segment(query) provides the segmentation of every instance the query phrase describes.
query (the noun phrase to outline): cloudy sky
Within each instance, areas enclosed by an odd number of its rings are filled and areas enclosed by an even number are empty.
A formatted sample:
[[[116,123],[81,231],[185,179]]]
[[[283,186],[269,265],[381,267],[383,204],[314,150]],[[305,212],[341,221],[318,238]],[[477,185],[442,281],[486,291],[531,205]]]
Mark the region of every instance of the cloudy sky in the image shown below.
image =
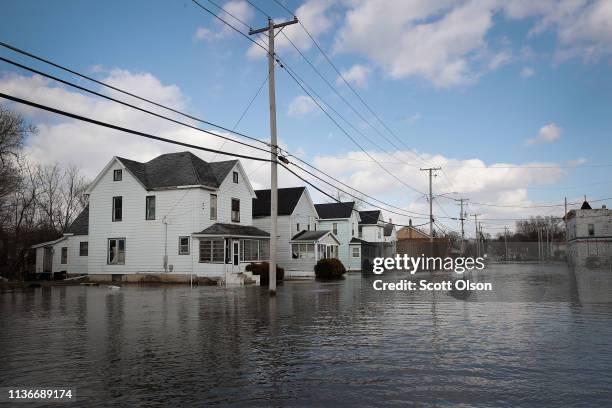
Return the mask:
[[[277,68],[277,100],[279,136],[283,147],[348,184],[394,206],[419,213],[427,212],[427,177],[418,167],[437,164],[445,169],[434,179],[434,191],[498,206],[471,205],[467,211],[481,214],[492,232],[528,214],[562,215],[562,207],[518,208],[577,201],[585,194],[594,199],[612,197],[612,1],[499,0],[462,1],[280,0],[297,15],[347,80],[383,122],[384,127],[350,90],[299,25],[289,26],[277,38],[277,51],[286,64],[343,117],[336,119],[343,131],[328,118],[282,68]],[[268,75],[263,51],[190,1],[106,1],[102,2],[21,0],[3,3],[0,39],[127,90],[216,123],[232,128]],[[27,151],[32,160],[42,163],[63,162],[79,165],[91,179],[114,154],[145,162],[161,152],[183,150],[14,105],[39,127],[39,133],[28,140]],[[169,138],[234,151],[246,150],[205,134],[165,122],[0,63],[0,91]],[[269,138],[267,92],[265,86],[236,129],[263,140]],[[244,1],[214,2],[254,29],[267,24],[266,16]],[[433,209],[442,224],[457,230],[458,222],[444,217],[458,217],[458,207],[451,199],[437,198]],[[243,162],[256,188],[269,186],[268,166],[255,162]],[[0,55],[72,80],[77,79],[2,48]],[[291,17],[272,0],[253,0],[258,7],[278,21]],[[245,32],[247,27],[205,0],[200,3]],[[288,37],[326,79],[325,83],[291,46]],[[282,186],[302,184],[286,174],[280,174]],[[227,157],[200,152],[204,160],[223,160]],[[82,85],[109,93],[85,80],[76,80]],[[386,213],[397,222],[407,222],[407,217]],[[344,132],[345,131],[368,152],[364,153]],[[415,215],[414,223],[427,221]]]

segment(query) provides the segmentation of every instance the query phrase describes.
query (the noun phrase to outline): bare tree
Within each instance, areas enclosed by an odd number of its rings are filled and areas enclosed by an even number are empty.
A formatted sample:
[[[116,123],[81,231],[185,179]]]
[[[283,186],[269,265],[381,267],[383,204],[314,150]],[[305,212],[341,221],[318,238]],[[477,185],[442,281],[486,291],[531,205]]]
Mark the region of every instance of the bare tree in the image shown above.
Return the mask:
[[[62,182],[60,188],[60,192],[62,199],[63,215],[61,221],[61,228],[62,232],[66,231],[70,224],[76,217],[84,207],[86,204],[86,197],[84,193],[87,186],[83,177],[76,166],[72,165],[65,169]]]

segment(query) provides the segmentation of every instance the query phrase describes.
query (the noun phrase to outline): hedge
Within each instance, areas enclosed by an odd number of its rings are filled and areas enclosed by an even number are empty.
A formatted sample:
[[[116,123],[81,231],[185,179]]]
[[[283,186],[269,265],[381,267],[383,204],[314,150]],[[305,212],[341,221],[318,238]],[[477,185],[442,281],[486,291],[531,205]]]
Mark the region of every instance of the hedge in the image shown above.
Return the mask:
[[[344,274],[347,272],[342,262],[337,259],[333,258],[326,258],[318,261],[314,268],[316,278],[327,279],[342,279]]]

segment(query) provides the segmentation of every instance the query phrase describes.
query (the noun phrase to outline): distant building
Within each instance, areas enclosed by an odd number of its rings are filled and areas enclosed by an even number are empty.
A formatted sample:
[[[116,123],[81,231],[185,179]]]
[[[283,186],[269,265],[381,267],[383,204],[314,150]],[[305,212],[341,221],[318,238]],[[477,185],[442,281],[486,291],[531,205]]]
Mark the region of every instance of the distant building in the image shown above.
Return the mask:
[[[612,211],[608,209],[604,206],[599,209],[593,209],[586,200],[580,209],[569,211],[564,218],[567,224],[568,257],[568,261],[571,265],[580,267],[584,266],[595,269],[608,269],[612,268]]]

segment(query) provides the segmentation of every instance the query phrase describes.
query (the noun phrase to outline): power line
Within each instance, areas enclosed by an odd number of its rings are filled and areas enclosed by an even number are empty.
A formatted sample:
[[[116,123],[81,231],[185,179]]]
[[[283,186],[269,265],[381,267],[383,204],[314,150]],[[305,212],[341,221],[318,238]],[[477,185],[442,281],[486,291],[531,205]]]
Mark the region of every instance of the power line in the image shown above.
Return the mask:
[[[21,68],[64,84],[97,96],[142,112],[195,130],[217,137],[258,150],[266,152],[269,150],[256,146],[237,140],[228,137],[220,134],[202,129],[157,113],[145,109],[117,99],[100,93],[82,86],[73,83],[54,76],[13,61],[0,56],[0,60]]]
[[[201,123],[209,125],[214,127],[242,137],[268,145],[268,143],[260,139],[237,132],[217,124],[194,116],[164,105],[109,84],[61,65],[50,60],[36,55],[3,42],[0,42],[0,46],[47,64],[60,69],[64,71],[98,84],[113,90],[172,112]]]
[[[244,158],[245,159],[260,161],[271,162],[271,159],[250,156],[237,153],[231,153],[177,141],[119,126],[108,123],[54,108],[0,92],[0,97],[19,103],[61,115],[100,126],[112,129],[163,142],[178,145],[189,148],[216,153],[228,156]]]
[[[290,169],[282,163],[278,163],[286,170],[305,183],[334,201],[346,207],[351,209],[351,211],[359,213],[359,211],[350,206],[347,205],[315,185],[305,179]],[[383,220],[382,222],[386,224],[391,225],[403,227],[418,227],[429,224],[427,223],[415,225],[410,225],[400,224],[389,222]]]
[[[249,102],[232,128],[232,130],[235,130],[239,125],[251,107],[254,102],[261,92],[264,86],[267,82],[269,78],[269,74],[268,74],[257,90],[255,94],[250,100]],[[219,150],[223,148],[227,141],[227,140],[222,142],[223,143],[219,146]],[[217,157],[216,153],[211,159],[210,161],[212,161]]]

